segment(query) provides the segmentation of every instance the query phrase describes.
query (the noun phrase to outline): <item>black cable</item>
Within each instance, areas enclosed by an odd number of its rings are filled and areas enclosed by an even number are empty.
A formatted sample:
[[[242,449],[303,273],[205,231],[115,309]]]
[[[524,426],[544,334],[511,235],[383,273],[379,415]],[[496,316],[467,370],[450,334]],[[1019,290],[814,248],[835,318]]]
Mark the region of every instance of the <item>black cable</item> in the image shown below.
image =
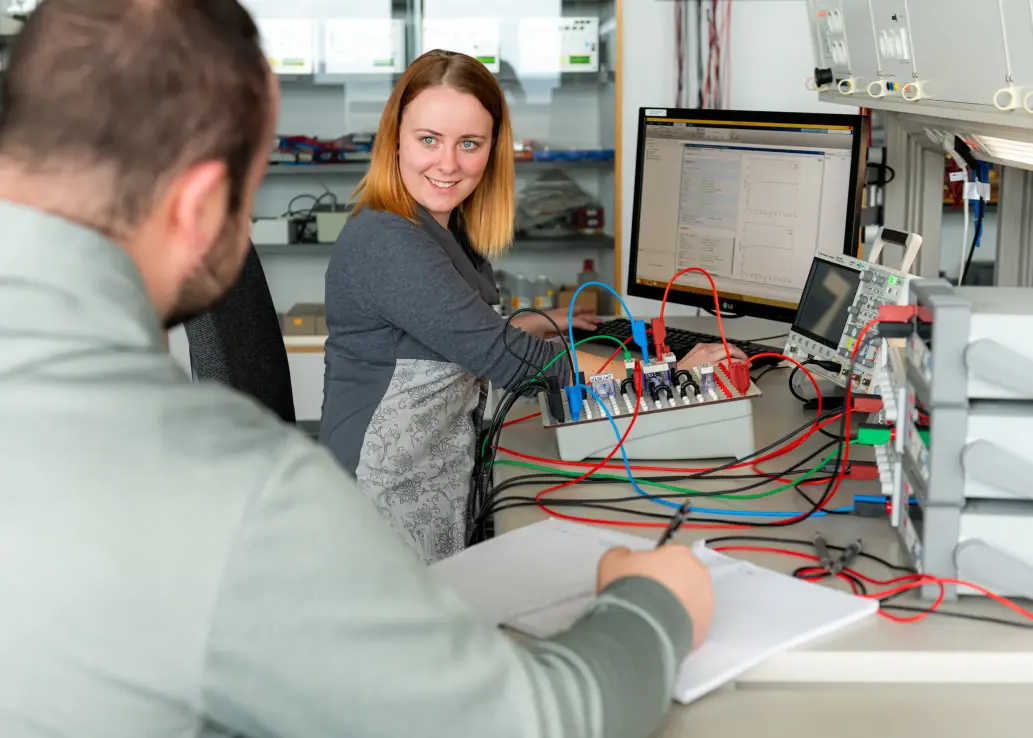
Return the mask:
[[[483,461],[472,498],[467,507],[467,538],[469,544],[476,542],[476,537],[483,526],[479,521],[478,510],[491,508],[490,502],[498,493],[491,488],[486,476],[494,462],[498,437],[501,432],[502,420],[516,399],[510,390],[500,404],[492,424],[494,431],[489,438],[490,454]],[[829,411],[789,432],[785,436],[741,459],[734,459],[723,465],[694,474],[691,478],[701,478],[722,471],[761,455],[786,442],[799,433],[808,429],[814,424],[831,417],[835,411]],[[832,488],[832,482],[836,477],[832,476],[821,499],[807,513],[788,520],[769,523],[758,522],[748,524],[752,527],[782,527],[804,521],[809,518],[825,504]],[[719,519],[702,519],[694,518],[692,522],[701,522],[723,524],[741,524],[740,521],[730,521]],[[838,468],[842,452],[842,443],[837,446],[837,456],[834,468]],[[480,501],[483,496],[485,501],[483,508],[475,503]],[[852,377],[854,362],[852,357],[850,368]],[[846,422],[844,414],[843,421],[844,431]]]
[[[906,594],[911,590],[906,590],[880,599],[880,609],[929,614],[1014,627],[1024,629],[1033,629],[1033,622],[1027,623],[989,616],[976,615],[926,607],[917,607],[902,605],[888,604],[894,599]],[[708,545],[734,541],[772,543],[780,545],[795,545],[812,548],[814,542],[806,540],[744,535],[731,535],[706,540]],[[879,564],[888,569],[906,574],[916,574],[916,570],[911,567],[892,564],[885,559],[859,550],[857,557],[869,560]],[[815,563],[798,568],[792,575],[798,578],[810,580],[820,580],[832,577],[828,572],[802,573],[819,568]],[[851,581],[862,595],[867,595],[867,589],[864,582],[848,572],[840,572],[843,576]],[[845,551],[847,547],[825,544],[828,549],[839,552]]]
[[[290,200],[286,211],[282,215],[281,217],[287,217],[301,213],[301,210],[295,211],[294,209],[294,205],[298,200],[305,199],[311,199],[314,203],[318,202],[318,197],[312,194],[304,193],[305,194],[300,194],[294,197]]]
[[[782,545],[795,545],[813,549],[813,540],[793,539],[768,536],[744,535],[729,535],[706,539],[707,545],[737,541],[771,543]],[[891,570],[909,574],[917,573],[912,567],[892,564],[888,560],[863,551],[858,551],[857,556],[877,563]],[[826,544],[827,548],[832,551],[845,552],[847,547],[830,544]]]
[[[741,487],[708,492],[693,490],[642,495],[636,494],[621,498],[581,499],[586,502],[630,502],[647,500],[720,497],[749,491],[765,485],[779,478],[799,471],[815,458],[823,453],[834,444],[828,443],[792,465],[788,469],[760,474],[722,475],[719,480],[751,480],[752,483]],[[570,481],[572,477],[544,472],[538,472],[506,479],[495,487],[496,495],[519,486],[533,486]],[[696,478],[692,475],[636,477],[636,481],[643,483],[655,482],[669,484],[685,481]],[[575,483],[581,485],[605,484],[612,485],[625,481],[605,478],[590,477]]]
[[[833,578],[832,574],[821,569],[820,565],[813,564],[800,567],[793,572],[792,577],[808,581],[822,581]],[[856,576],[848,572],[844,571],[839,573],[839,576],[848,580],[855,586],[855,594],[862,596],[867,596],[868,592],[864,582]]]
[[[794,366],[788,380],[789,390],[793,397],[802,403],[807,404],[811,401],[802,396],[795,388],[795,378],[797,373],[801,371],[801,366],[814,365],[818,364],[817,360],[813,359],[808,359],[802,362],[800,366]],[[838,441],[843,439],[819,426],[818,430],[822,435]]]
[[[687,475],[683,478],[667,476],[659,479],[666,483],[706,477],[718,471],[724,471],[733,466],[765,454],[774,448],[788,441],[799,433],[808,429],[815,423],[833,416],[836,411],[830,411],[816,419],[808,422],[791,431],[785,436],[741,459],[731,461],[722,466]],[[510,484],[511,480],[507,480],[484,494],[485,503],[482,509],[483,521],[479,518],[467,522],[472,525],[472,533],[479,531],[486,521],[488,516],[498,511],[496,506],[502,502],[498,500],[498,495],[516,484]],[[794,465],[789,470],[770,474],[773,476],[784,476],[794,471],[796,467],[806,463],[827,449],[832,444],[827,444]],[[712,522],[722,524],[745,524],[738,520],[710,519],[694,519],[694,522]],[[589,482],[587,478],[580,483],[606,483],[615,484],[615,480],[593,480]],[[697,496],[715,496],[719,494],[729,494],[727,490],[714,493],[702,493]],[[627,501],[648,499],[652,496],[637,495]],[[770,478],[765,478],[759,484],[751,485],[748,489],[769,483]],[[669,515],[662,514],[648,516],[669,519]],[[815,512],[816,508],[810,511],[801,521]],[[568,477],[561,477],[559,481],[570,481]],[[752,474],[751,478],[756,478],[763,475]],[[684,497],[684,493],[671,496]],[[730,478],[722,475],[721,479]],[[494,451],[491,458],[494,461]],[[542,483],[536,479],[536,484]],[[483,485],[480,490],[486,490]]]
[[[981,201],[979,212],[971,246],[963,269],[959,277],[958,286],[963,286],[971,267],[976,249],[981,236],[984,215],[987,205],[986,201]]]
[[[784,520],[769,522],[753,522],[748,525],[753,528],[770,528],[785,527],[797,524],[806,520],[822,509],[832,495],[833,487],[840,474],[830,476],[821,498],[814,503],[809,511],[802,515]],[[852,377],[856,361],[856,356],[863,352],[864,346],[870,341],[877,337],[877,333],[870,329],[851,356],[848,377]],[[836,456],[833,468],[839,470],[841,465],[844,442],[837,442]],[[841,414],[841,421],[840,438],[846,435],[847,412],[845,409]],[[710,520],[701,520],[694,518],[692,522],[713,522]]]
[[[837,441],[837,453],[832,468],[837,470],[837,474],[833,475],[827,483],[817,509],[820,509],[831,495],[835,480],[840,477],[843,447],[850,440],[846,438],[847,419],[850,411],[846,406],[844,397],[844,406],[841,413],[840,437]],[[871,341],[878,337],[877,326],[872,326],[851,354],[847,375],[848,389],[853,378],[856,362],[856,358],[859,354],[863,354],[865,346]],[[772,524],[764,527],[773,527],[780,524]],[[812,510],[808,517],[817,510]]]
[[[795,380],[797,373],[801,371],[801,366],[794,366],[794,367],[789,377],[789,390],[793,397],[802,403],[807,403],[808,399],[799,394],[795,388]],[[801,363],[804,366],[814,362],[811,360],[807,360]]]
[[[693,518],[692,523],[705,523],[743,525],[762,528],[775,527],[783,527],[796,524],[808,519],[824,505],[831,490],[831,484],[829,484],[820,500],[813,504],[812,509],[794,519],[784,520],[770,523],[756,522],[745,523],[739,519],[731,520],[719,518]],[[771,448],[784,442],[803,429],[810,427],[811,423],[809,422],[786,437],[775,442],[769,446],[754,453],[742,461],[767,452]],[[718,469],[708,470],[691,475],[690,478],[698,478],[739,463],[741,461],[732,461]],[[620,510],[625,513],[640,514],[653,518],[669,519],[671,514],[651,514],[625,509]],[[493,512],[498,512],[495,505],[490,505],[490,499],[499,493],[494,489],[489,499],[489,505]],[[842,444],[839,444],[837,450],[837,467],[842,448]],[[647,499],[648,496],[636,495],[635,500]],[[831,476],[830,482],[837,477]],[[531,502],[530,505],[536,505],[536,502]],[[612,479],[606,482],[613,483]]]
[[[773,366],[763,367],[761,372],[757,376],[752,379],[756,384],[764,376],[768,373],[776,370],[789,368],[781,365],[771,365]]]
[[[504,419],[512,407],[525,391],[537,389],[541,391],[548,391],[548,386],[541,376],[525,376],[515,385],[508,389],[496,408],[482,443],[483,453],[478,449],[475,455],[475,461],[479,456],[480,464],[473,469],[471,490],[468,495],[466,510],[466,537],[469,545],[475,544],[477,533],[483,529],[483,525],[476,524],[480,517],[483,504],[487,499],[486,493],[490,488],[490,472],[495,459],[499,436],[502,429]]]
[[[802,488],[801,483],[794,484],[794,489],[801,498],[809,504],[813,506],[817,504]],[[826,512],[830,515],[837,516],[850,515],[855,514],[851,512],[827,510]],[[819,480],[822,481],[827,482],[830,477],[823,477]],[[835,477],[834,473],[831,478]]]
[[[548,504],[551,507],[579,507],[621,514],[631,514],[636,516],[660,520],[668,520],[670,516],[666,513],[631,510],[620,506],[597,502],[588,503],[582,500],[568,499],[550,500]],[[534,498],[506,498],[503,502],[507,503],[493,509],[493,513],[503,512],[507,510],[525,507],[539,507]]]
[[[507,330],[510,326],[513,318],[523,313],[532,313],[544,317],[555,329],[562,342],[568,358],[571,372],[572,383],[577,383],[577,377],[571,347],[554,319],[545,312],[535,308],[522,308],[515,311],[506,318],[505,323]],[[535,370],[537,374],[545,375],[545,369],[535,365],[527,360],[526,356],[521,356],[514,351],[508,341],[508,330],[503,332],[503,342],[508,352],[527,366]]]
[[[1033,622],[1026,623],[988,616],[976,615],[936,609],[914,607],[899,605],[892,605],[880,604],[881,609],[895,610],[916,613],[922,613],[967,620],[1002,625],[1023,629],[1033,629]]]
[[[883,170],[882,175],[873,181],[866,181],[864,186],[871,186],[884,187],[895,179],[896,173],[894,169],[887,164],[876,162],[867,162],[867,168],[873,168]],[[889,174],[889,178],[887,180],[885,172]]]
[[[328,189],[318,197],[310,195],[301,195],[297,196],[291,200],[288,206],[288,211],[292,208],[294,203],[300,198],[305,197],[313,198],[313,203],[304,214],[302,219],[303,227],[307,233],[307,237],[313,240],[317,239],[318,234],[311,231],[311,229],[314,225],[314,213],[324,199],[329,198],[335,207],[338,203],[337,195]]]
[[[832,417],[837,411],[825,411],[822,415],[807,422],[793,430],[781,438],[754,452],[742,458],[730,461],[723,465],[694,474],[691,478],[701,478],[729,468],[763,455],[777,447],[787,442],[800,433],[804,432],[815,424]]]
[[[743,342],[752,343],[758,343],[764,341],[779,339],[788,337],[788,333],[771,336],[767,336],[758,338],[744,339]]]

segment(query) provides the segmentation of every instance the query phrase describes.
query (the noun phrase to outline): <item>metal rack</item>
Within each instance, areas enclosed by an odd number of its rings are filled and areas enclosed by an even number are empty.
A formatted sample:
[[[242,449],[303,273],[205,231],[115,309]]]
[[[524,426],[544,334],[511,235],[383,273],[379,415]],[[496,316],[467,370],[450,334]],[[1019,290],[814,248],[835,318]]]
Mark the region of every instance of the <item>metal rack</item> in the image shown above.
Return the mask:
[[[885,161],[896,173],[884,192],[884,225],[924,236],[924,245],[915,273],[931,279],[939,275],[943,209],[944,138],[961,137],[977,159],[998,165],[1001,171],[998,204],[997,264],[994,281],[997,286],[1033,286],[1033,148],[1033,14],[1026,0],[986,0],[986,12],[979,15],[980,47],[989,53],[968,54],[944,39],[973,37],[971,5],[960,0],[808,0],[816,75],[808,81],[821,101],[880,111],[885,119]],[[902,254],[890,250],[882,257],[892,267]]]

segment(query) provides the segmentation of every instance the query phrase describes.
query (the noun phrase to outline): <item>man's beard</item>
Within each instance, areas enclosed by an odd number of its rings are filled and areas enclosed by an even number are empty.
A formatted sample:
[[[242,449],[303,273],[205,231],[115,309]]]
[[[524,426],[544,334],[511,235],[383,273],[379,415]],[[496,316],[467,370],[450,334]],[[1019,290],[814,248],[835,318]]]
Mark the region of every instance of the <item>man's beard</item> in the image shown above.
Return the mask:
[[[201,291],[194,286],[186,285],[172,313],[167,316],[164,322],[164,327],[166,331],[193,320],[204,314],[217,299],[210,299]]]
[[[212,308],[233,287],[240,275],[247,252],[238,253],[236,228],[228,224],[215,247],[193,276],[185,282],[173,309],[164,321],[164,328],[168,330],[196,319]]]

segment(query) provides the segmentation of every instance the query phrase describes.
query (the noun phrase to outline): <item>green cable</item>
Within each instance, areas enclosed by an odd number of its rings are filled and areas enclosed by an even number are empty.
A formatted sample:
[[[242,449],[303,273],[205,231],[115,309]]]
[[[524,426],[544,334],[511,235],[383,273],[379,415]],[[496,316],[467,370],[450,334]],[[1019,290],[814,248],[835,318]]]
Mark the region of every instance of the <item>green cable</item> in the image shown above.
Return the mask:
[[[807,471],[800,477],[769,491],[755,494],[709,494],[696,490],[690,490],[659,482],[635,480],[640,485],[644,485],[684,494],[688,496],[704,496],[722,499],[747,500],[759,499],[777,494],[794,486],[816,474],[821,468],[835,457],[838,451],[833,451],[815,466]],[[581,476],[581,473],[558,470],[547,467],[519,461],[499,460],[494,463],[515,466],[543,471],[560,476],[575,478]],[[629,482],[627,475],[614,475],[596,472],[589,476],[621,482]]]
[[[625,361],[631,360],[631,352],[625,343],[619,339],[615,337],[607,335],[593,335],[578,341],[573,345],[572,349],[586,342],[597,340],[609,340],[617,343],[623,349]],[[539,374],[548,370],[553,364],[564,356],[564,353],[560,353],[547,363]]]
[[[701,491],[682,488],[660,482],[645,480],[641,481],[637,480],[638,484],[683,494],[687,496],[705,496],[717,499],[748,500],[760,499],[778,494],[789,489],[813,476],[839,453],[838,449],[831,453],[799,477],[772,490],[753,494],[709,494]],[[495,460],[494,464],[507,465],[531,469],[574,479],[583,475],[577,472],[568,472],[526,462],[506,460]],[[612,336],[591,336],[575,343],[575,347],[588,341],[597,340],[612,340],[624,348],[625,360],[630,359],[630,352],[625,343]],[[614,475],[597,471],[588,476],[620,482],[629,482],[627,475]],[[543,367],[543,371],[547,371],[550,366],[564,356],[559,354]],[[486,448],[487,440],[486,436],[482,450],[482,455]]]
[[[625,362],[631,359],[631,353],[626,344],[618,338],[607,335],[593,335],[578,341],[574,344],[573,348],[590,341],[601,340],[608,340],[617,343],[624,351]],[[566,352],[557,355],[546,364],[538,374],[539,375],[546,371],[556,362],[563,358]],[[489,433],[485,438],[482,444],[481,454],[483,456],[487,448],[487,442],[492,433]],[[575,383],[577,378],[572,378]]]

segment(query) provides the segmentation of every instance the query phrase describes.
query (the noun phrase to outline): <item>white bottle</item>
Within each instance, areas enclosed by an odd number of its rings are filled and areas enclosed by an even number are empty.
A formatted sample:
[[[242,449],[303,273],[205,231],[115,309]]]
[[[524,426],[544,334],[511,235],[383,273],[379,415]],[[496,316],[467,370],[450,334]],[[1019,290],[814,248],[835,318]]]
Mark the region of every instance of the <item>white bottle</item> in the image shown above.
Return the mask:
[[[536,280],[534,287],[534,308],[545,311],[554,309],[556,306],[556,293],[554,285],[550,282],[546,275],[540,274]]]
[[[524,273],[518,273],[516,279],[515,284],[511,292],[511,303],[514,311],[532,307],[532,288],[530,283]]]

